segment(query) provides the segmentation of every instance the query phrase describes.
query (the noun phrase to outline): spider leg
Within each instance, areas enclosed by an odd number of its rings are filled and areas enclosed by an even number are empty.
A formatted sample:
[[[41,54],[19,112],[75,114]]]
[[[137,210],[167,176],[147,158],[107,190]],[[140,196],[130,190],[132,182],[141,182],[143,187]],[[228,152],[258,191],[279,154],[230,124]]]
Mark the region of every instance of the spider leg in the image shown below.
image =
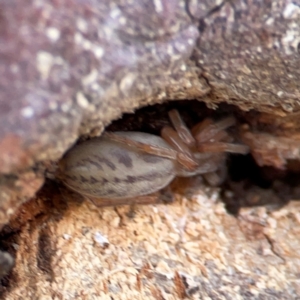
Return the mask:
[[[179,152],[171,148],[165,148],[144,143],[136,141],[126,137],[121,136],[112,132],[106,132],[102,135],[105,137],[116,142],[121,143],[130,147],[134,150],[141,151],[153,155],[177,161],[182,165],[189,170],[195,169],[199,164],[193,159],[192,155],[187,154],[191,152],[189,150],[186,146],[188,152],[184,153],[185,152]],[[176,132],[174,131],[174,132],[176,136]],[[175,143],[170,145],[175,145]],[[179,148],[174,148],[177,149]]]
[[[121,136],[115,133],[111,132],[104,132],[102,136],[108,138],[113,141],[126,145],[136,150],[137,150],[150,154],[166,158],[173,160],[177,159],[178,152],[176,150],[169,148],[165,148],[148,144],[141,142],[135,141],[127,137]]]
[[[133,206],[137,204],[139,205],[156,204],[164,203],[166,204],[171,203],[175,201],[174,196],[170,188],[171,187],[166,187],[161,190],[157,192],[153,193],[149,195],[143,195],[135,197],[127,198],[117,198],[113,199],[107,198],[99,198],[88,196],[84,196],[84,197],[92,202],[95,206],[100,207],[107,207],[125,205],[129,205]]]
[[[209,143],[210,142],[207,143],[199,144],[197,148],[200,152],[206,152],[219,153],[224,152],[240,154],[248,154],[249,152],[249,147],[246,145],[229,143],[221,142],[213,142]]]
[[[129,205],[142,204],[140,205],[147,204],[155,204],[162,203],[165,199],[161,199],[157,193],[156,194],[150,195],[140,196],[132,198],[127,198],[113,199],[105,198],[85,197],[88,199],[97,207],[109,207],[114,206],[112,207],[123,205]]]
[[[235,123],[235,118],[233,117],[228,117],[216,123],[211,123],[213,122],[209,119],[208,121],[205,120],[198,125],[198,128],[195,128],[193,131],[195,138],[200,143],[208,141],[214,137],[215,135],[224,130],[234,125]]]
[[[189,148],[180,137],[178,133],[172,128],[168,126],[167,126],[162,129],[161,134],[162,138],[175,149],[178,151],[177,154],[177,159],[180,164],[187,169],[192,171],[193,170],[198,167],[198,163],[194,156],[192,152]]]
[[[245,145],[240,144],[236,144],[230,143],[233,139],[226,133],[225,129],[235,124],[235,119],[232,117],[228,117],[216,123],[212,123],[212,119],[206,119],[194,127],[193,132],[197,141],[197,147],[198,151],[203,152],[207,152],[218,153],[225,152],[241,154],[245,154],[249,153],[249,147]]]
[[[193,155],[191,151],[188,147],[180,137],[178,133],[172,128],[168,126],[165,126],[161,131],[161,137],[171,145],[172,147],[180,152],[192,157]]]
[[[233,140],[234,139],[230,136],[229,135],[225,130],[223,130],[217,133],[208,141],[204,142],[205,143],[210,142],[208,143],[217,142],[222,142],[220,141],[227,142],[232,142]],[[202,143],[197,143],[200,144]]]
[[[195,140],[191,132],[188,128],[185,123],[182,119],[179,113],[176,109],[172,109],[174,110],[169,111],[169,117],[171,121],[171,122],[178,134],[178,135],[183,142],[189,146],[191,146],[195,145]]]
[[[196,136],[202,131],[209,126],[213,124],[213,120],[209,118],[207,118],[202,121],[196,124],[191,130],[192,134],[195,137]]]

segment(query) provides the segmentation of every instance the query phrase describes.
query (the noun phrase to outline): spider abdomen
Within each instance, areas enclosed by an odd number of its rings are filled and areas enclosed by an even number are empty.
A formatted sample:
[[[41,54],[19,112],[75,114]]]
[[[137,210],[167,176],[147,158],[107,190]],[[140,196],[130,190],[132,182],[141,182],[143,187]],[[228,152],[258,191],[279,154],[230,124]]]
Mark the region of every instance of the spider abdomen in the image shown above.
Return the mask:
[[[174,161],[166,158],[141,152],[125,145],[111,140],[105,137],[99,137],[84,142],[71,149],[61,161],[59,167],[59,178],[63,181],[65,185],[83,195],[92,197],[116,199],[134,197],[150,194],[159,190],[165,187],[173,180],[176,175],[176,167]],[[136,141],[166,148],[171,148],[161,137],[146,133],[140,132],[116,132],[116,134],[129,138]]]

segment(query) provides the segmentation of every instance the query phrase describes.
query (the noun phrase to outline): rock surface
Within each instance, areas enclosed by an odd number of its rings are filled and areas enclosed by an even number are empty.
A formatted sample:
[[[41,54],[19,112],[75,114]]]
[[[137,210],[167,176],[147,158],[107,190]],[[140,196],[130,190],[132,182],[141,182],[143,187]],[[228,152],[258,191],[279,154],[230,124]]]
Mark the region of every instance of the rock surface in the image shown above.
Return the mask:
[[[91,202],[78,203],[69,198],[67,202],[59,201],[53,208],[45,196],[41,196],[39,200],[27,203],[23,209],[23,213],[11,222],[11,228],[19,228],[21,219],[26,220],[33,212],[39,216],[24,223],[18,235],[15,268],[9,284],[6,288],[5,299],[31,298],[76,299],[168,299],[184,299],[189,296],[193,299],[233,299],[297,299],[300,292],[300,284],[298,274],[300,266],[300,243],[298,239],[300,228],[299,202],[293,202],[279,211],[270,211],[264,207],[242,209],[238,217],[230,216],[220,201],[217,190],[208,189],[201,185],[192,197],[177,196],[174,205],[137,206],[132,213],[129,207],[108,208],[98,209]]]

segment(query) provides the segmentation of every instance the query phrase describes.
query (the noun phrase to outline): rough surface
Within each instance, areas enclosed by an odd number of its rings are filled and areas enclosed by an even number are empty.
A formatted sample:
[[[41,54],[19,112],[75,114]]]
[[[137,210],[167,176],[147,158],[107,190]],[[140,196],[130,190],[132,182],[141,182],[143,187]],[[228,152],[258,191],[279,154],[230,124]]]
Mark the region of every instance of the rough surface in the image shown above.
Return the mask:
[[[216,107],[222,100],[246,110],[255,109],[268,112],[271,120],[296,114],[299,109],[300,60],[299,55],[300,31],[300,4],[299,0],[261,1],[196,1],[163,0],[159,1],[138,0],[100,1],[74,1],[2,0],[0,6],[0,225],[5,224],[21,204],[32,197],[44,182],[44,170],[55,161],[82,135],[99,135],[105,126],[122,114],[144,105],[179,99],[197,99],[205,101],[210,107]],[[196,240],[196,259],[210,270],[204,277],[190,269],[193,264],[185,253],[175,252],[174,246],[176,239],[170,240],[163,258],[175,256],[177,272],[184,270],[199,286],[201,295],[225,297],[234,293],[242,298],[293,298],[299,291],[299,282],[294,278],[298,262],[296,233],[299,227],[297,215],[291,207],[277,223],[276,240],[283,248],[285,263],[272,265],[258,250],[257,241],[248,241],[233,225],[230,230],[215,219],[207,223],[208,238],[203,243],[197,242],[204,232],[199,230]],[[51,296],[50,290],[58,290],[54,283],[64,281],[74,285],[74,278],[86,274],[73,262],[88,263],[81,257],[94,251],[92,239],[97,224],[91,225],[87,238],[79,229],[82,223],[98,219],[83,206],[79,210],[71,206],[63,219],[31,230],[29,222],[22,230],[16,248],[16,268],[11,299],[28,291],[33,298],[37,282],[43,282],[40,294]],[[99,223],[99,232],[108,236],[111,244],[107,251],[112,251],[120,269],[134,268],[130,271],[112,272],[128,288],[129,274],[134,274],[131,282],[136,288],[135,293],[147,293],[142,278],[144,273],[155,274],[156,265],[150,261],[151,251],[140,254],[149,264],[143,272],[144,261],[137,264],[127,258],[140,251],[138,247],[130,245],[130,239],[134,239],[131,226],[124,234],[124,240],[113,235],[114,227],[108,229],[112,219],[106,223]],[[223,274],[215,256],[203,261],[198,252],[223,230],[226,237],[234,232],[237,236],[224,245],[224,266]],[[103,278],[108,278],[105,269],[114,270],[107,262],[101,271],[103,290],[115,293],[124,288],[112,280],[112,288]],[[78,297],[90,288],[98,273],[89,273],[75,289]],[[158,237],[167,231],[158,216],[157,229],[149,215],[149,208],[145,208],[145,224],[150,224]],[[175,205],[167,209],[179,220],[185,215],[185,207]],[[245,260],[245,268],[239,270],[245,277],[232,271],[236,264],[235,254]],[[36,263],[37,247],[34,241],[46,252],[46,258]],[[150,280],[147,285],[153,298],[162,299],[162,294],[153,289]],[[183,285],[175,271],[169,271],[169,266],[163,263],[163,268],[176,279],[177,285]],[[75,295],[75,291],[66,285],[62,293],[65,297]],[[247,277],[255,278],[248,285],[249,294],[242,295]],[[0,252],[1,266],[12,265],[5,258],[5,253]],[[61,238],[63,230],[70,227],[71,238]],[[34,210],[27,212],[29,220],[36,223]],[[65,240],[74,252],[68,254],[69,248],[62,248]],[[224,213],[222,222],[235,219]],[[203,215],[204,221],[212,213],[213,209]],[[65,261],[64,266],[55,270],[60,261]],[[230,290],[230,279],[237,288]],[[101,263],[103,256],[92,255],[85,258],[99,257]],[[110,209],[99,214],[116,213]],[[162,282],[169,276],[158,276]],[[260,265],[266,266],[262,271],[257,269]],[[136,230],[146,229],[139,224]],[[263,160],[270,157],[263,152]],[[33,271],[28,275],[28,264]],[[268,245],[274,239],[267,237]],[[199,220],[193,221],[189,224],[198,224]],[[50,267],[50,281],[47,274]]]
[[[54,299],[159,299],[182,299],[188,295],[193,299],[296,299],[300,292],[300,283],[298,274],[300,266],[300,245],[298,237],[300,225],[299,202],[292,202],[282,210],[270,212],[264,207],[242,210],[237,218],[228,214],[220,202],[217,190],[206,189],[202,184],[190,199],[178,195],[176,204],[167,205],[138,206],[130,213],[130,207],[107,208],[99,210],[91,202],[77,203],[69,200],[66,208],[58,207],[50,209],[46,205],[47,201],[43,198],[28,204],[23,208],[23,212],[10,226],[17,226],[21,219],[26,220],[26,212],[32,211],[40,216],[22,227],[17,244],[16,264],[10,284],[3,296],[8,300],[22,298],[27,299],[48,297]],[[58,217],[58,211],[64,211],[63,217]]]
[[[197,50],[194,58],[198,63],[213,92],[214,100],[235,104],[244,109],[254,109],[269,111],[273,113],[292,112],[299,110],[300,91],[299,87],[300,73],[299,69],[300,63],[299,57],[300,39],[300,1],[250,1],[224,1],[216,12],[203,19],[202,28],[197,45]]]
[[[137,107],[170,99],[201,99],[213,108],[218,103],[224,101],[235,104],[246,110],[254,108],[280,115],[297,111],[299,98],[299,74],[300,10],[298,1],[284,0],[275,2],[271,1],[190,1],[101,1],[37,1],[5,0],[0,2],[0,43],[0,149],[1,153],[0,162],[1,185],[5,191],[1,195],[0,224],[6,223],[9,217],[8,211],[29,198],[20,189],[16,198],[12,189],[2,183],[6,176],[17,175],[29,168],[36,167],[40,162],[45,169],[45,161],[56,161],[81,134],[99,135],[105,126],[124,112],[132,111]]]

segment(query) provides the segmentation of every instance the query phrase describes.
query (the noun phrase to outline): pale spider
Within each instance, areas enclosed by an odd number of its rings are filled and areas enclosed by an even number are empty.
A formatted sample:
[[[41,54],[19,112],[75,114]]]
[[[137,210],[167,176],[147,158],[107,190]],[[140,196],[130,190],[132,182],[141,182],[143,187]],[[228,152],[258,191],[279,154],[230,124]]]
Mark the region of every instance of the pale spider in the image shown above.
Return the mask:
[[[169,117],[174,128],[166,125],[161,132],[161,137],[147,133],[130,131],[126,132],[105,132],[101,137],[91,139],[80,144],[71,149],[60,162],[58,176],[66,186],[92,200],[100,201],[100,205],[112,205],[138,203],[153,202],[153,198],[148,196],[166,187],[176,176],[183,177],[188,177],[200,174],[213,174],[225,160],[225,152],[244,154],[248,153],[249,149],[246,145],[232,144],[232,139],[225,130],[236,123],[234,117],[229,117],[215,123],[210,119],[206,119],[189,130],[176,109],[169,112]]]

